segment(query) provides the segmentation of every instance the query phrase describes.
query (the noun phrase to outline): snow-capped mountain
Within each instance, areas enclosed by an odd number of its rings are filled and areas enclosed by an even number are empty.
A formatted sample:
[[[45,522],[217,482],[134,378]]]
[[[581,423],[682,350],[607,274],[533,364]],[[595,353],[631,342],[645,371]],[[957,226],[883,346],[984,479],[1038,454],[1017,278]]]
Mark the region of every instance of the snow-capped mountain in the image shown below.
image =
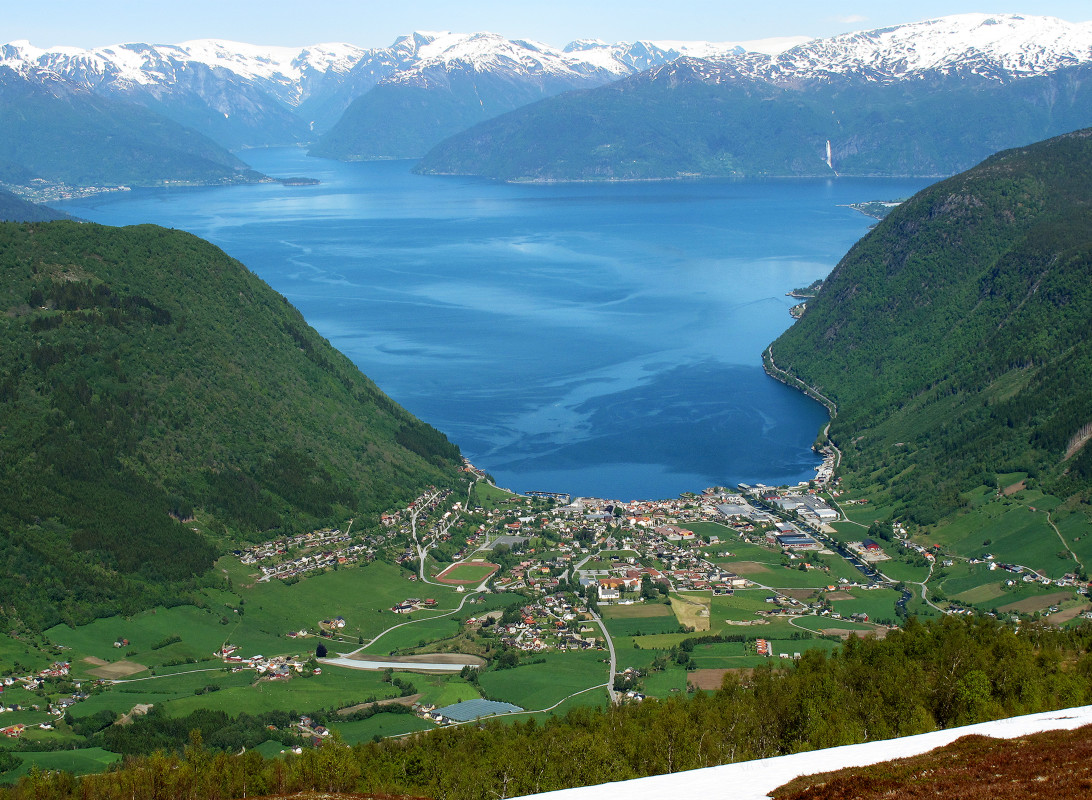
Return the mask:
[[[230,76],[269,93],[287,105],[296,106],[305,98],[316,81],[331,75],[345,75],[368,51],[346,44],[323,44],[300,48],[264,47],[242,43],[211,39],[186,42],[179,45],[122,44],[91,50],[60,47],[40,50],[24,40],[0,46],[0,64],[26,74],[36,71],[50,72],[93,88],[128,89],[158,85],[171,87],[181,81],[188,70],[207,70],[226,78]]]
[[[122,44],[90,50],[61,47],[40,49],[23,40],[0,46],[0,75],[8,70],[51,93],[80,89],[96,96],[133,103],[207,137],[227,148],[319,141],[314,152],[338,158],[418,156],[442,138],[525,105],[575,89],[591,90],[618,81],[756,85],[794,90],[815,86],[878,87],[915,81],[936,87],[954,80],[993,85],[1016,83],[1092,64],[1092,23],[1071,23],[1043,16],[965,14],[824,39],[786,38],[745,42],[646,41],[613,43],[583,38],[560,48],[525,39],[508,39],[492,33],[417,32],[399,38],[390,47],[366,49],[340,42],[300,47],[270,47],[212,39],[170,45]]]
[[[747,49],[751,43],[669,42],[605,43],[586,39],[562,49],[527,40],[509,40],[491,33],[417,32],[397,39],[390,47],[366,49],[343,43],[328,43],[295,48],[266,46],[212,39],[190,41],[173,45],[129,43],[88,50],[65,47],[42,49],[22,40],[0,46],[0,67],[8,67],[25,77],[57,76],[100,94],[123,98],[150,107],[231,147],[304,139],[333,125],[353,100],[382,82],[425,87],[446,83],[439,76],[462,72],[475,76],[502,76],[506,82],[539,86],[538,94],[526,94],[528,101],[572,88],[600,85],[686,55],[702,57],[724,56]],[[755,42],[755,49],[774,53],[802,39]]]
[[[788,49],[765,60],[752,59],[755,75],[780,83],[841,77],[886,82],[918,78],[931,74],[973,76],[989,80],[1005,81],[1041,75],[1066,67],[1092,62],[1092,22],[1071,23],[1053,17],[974,13],[955,15],[894,27],[814,40]]]
[[[1026,144],[1092,125],[1092,23],[1073,24],[1046,17],[969,14],[799,44],[772,55],[745,49],[709,58],[682,56],[598,89],[554,97],[481,124],[439,144],[418,163],[421,172],[480,175],[505,180],[649,179],[701,175],[946,175],[966,169],[997,150]]]

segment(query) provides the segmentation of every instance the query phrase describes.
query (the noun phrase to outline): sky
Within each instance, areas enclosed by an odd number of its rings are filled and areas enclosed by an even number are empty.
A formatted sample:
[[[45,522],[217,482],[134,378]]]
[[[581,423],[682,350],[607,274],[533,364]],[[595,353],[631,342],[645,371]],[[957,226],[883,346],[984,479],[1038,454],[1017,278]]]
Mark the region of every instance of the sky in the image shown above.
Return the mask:
[[[1087,0],[821,0],[673,0],[382,0],[59,0],[41,4],[5,0],[0,6],[0,42],[28,40],[37,47],[67,46],[90,48],[128,42],[171,44],[193,39],[215,38],[267,45],[299,46],[327,42],[346,42],[363,47],[387,47],[399,36],[418,30],[469,32],[490,31],[511,38],[527,38],[559,47],[577,38],[596,38],[611,42],[642,39],[671,40],[742,41],[785,36],[824,37],[850,31],[877,28],[956,13],[981,12],[1056,16],[1075,23],[1092,20],[1092,4]]]

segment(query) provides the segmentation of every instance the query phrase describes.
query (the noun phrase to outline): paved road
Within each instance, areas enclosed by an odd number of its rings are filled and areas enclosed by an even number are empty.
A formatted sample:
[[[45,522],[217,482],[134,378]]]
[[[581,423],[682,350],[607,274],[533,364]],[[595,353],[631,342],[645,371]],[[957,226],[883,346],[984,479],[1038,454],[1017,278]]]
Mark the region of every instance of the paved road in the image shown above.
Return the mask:
[[[594,619],[601,629],[604,635],[609,652],[609,670],[607,686],[607,690],[612,704],[618,703],[619,699],[619,693],[614,690],[614,682],[616,674],[617,664],[617,659],[613,641],[601,617],[595,611],[590,611]]]

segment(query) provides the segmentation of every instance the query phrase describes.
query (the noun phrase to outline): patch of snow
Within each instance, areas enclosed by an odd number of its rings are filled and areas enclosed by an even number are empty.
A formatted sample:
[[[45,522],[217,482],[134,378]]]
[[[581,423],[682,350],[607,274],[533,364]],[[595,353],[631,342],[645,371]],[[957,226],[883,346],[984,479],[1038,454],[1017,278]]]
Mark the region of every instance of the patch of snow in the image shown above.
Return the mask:
[[[673,797],[730,797],[734,800],[765,800],[774,789],[796,778],[851,767],[865,766],[921,754],[946,745],[963,736],[975,734],[1008,739],[1051,730],[1071,730],[1092,723],[1092,705],[983,723],[906,737],[814,751],[631,780],[550,792],[527,796],[544,800],[614,800],[620,796],[631,800],[661,800]]]

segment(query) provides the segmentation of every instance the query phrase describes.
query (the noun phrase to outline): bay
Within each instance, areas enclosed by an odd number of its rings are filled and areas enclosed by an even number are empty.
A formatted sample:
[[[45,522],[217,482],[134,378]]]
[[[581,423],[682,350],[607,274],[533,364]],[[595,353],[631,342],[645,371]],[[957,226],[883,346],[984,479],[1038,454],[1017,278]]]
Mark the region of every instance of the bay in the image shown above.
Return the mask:
[[[907,197],[928,183],[920,180],[860,179],[704,181],[608,184],[502,184],[471,178],[412,175],[412,161],[344,163],[310,158],[297,148],[276,148],[242,153],[254,168],[271,176],[314,176],[320,184],[144,189],[55,204],[70,214],[107,225],[154,223],[191,232],[221,246],[289,299],[315,328],[408,410],[444,431],[474,463],[514,490],[547,490],[628,500],[672,496],[718,484],[795,482],[813,477],[817,459],[810,447],[827,416],[823,407],[767,377],[761,369],[761,351],[790,324],[788,291],[825,276],[873,221],[848,207],[849,202]]]

